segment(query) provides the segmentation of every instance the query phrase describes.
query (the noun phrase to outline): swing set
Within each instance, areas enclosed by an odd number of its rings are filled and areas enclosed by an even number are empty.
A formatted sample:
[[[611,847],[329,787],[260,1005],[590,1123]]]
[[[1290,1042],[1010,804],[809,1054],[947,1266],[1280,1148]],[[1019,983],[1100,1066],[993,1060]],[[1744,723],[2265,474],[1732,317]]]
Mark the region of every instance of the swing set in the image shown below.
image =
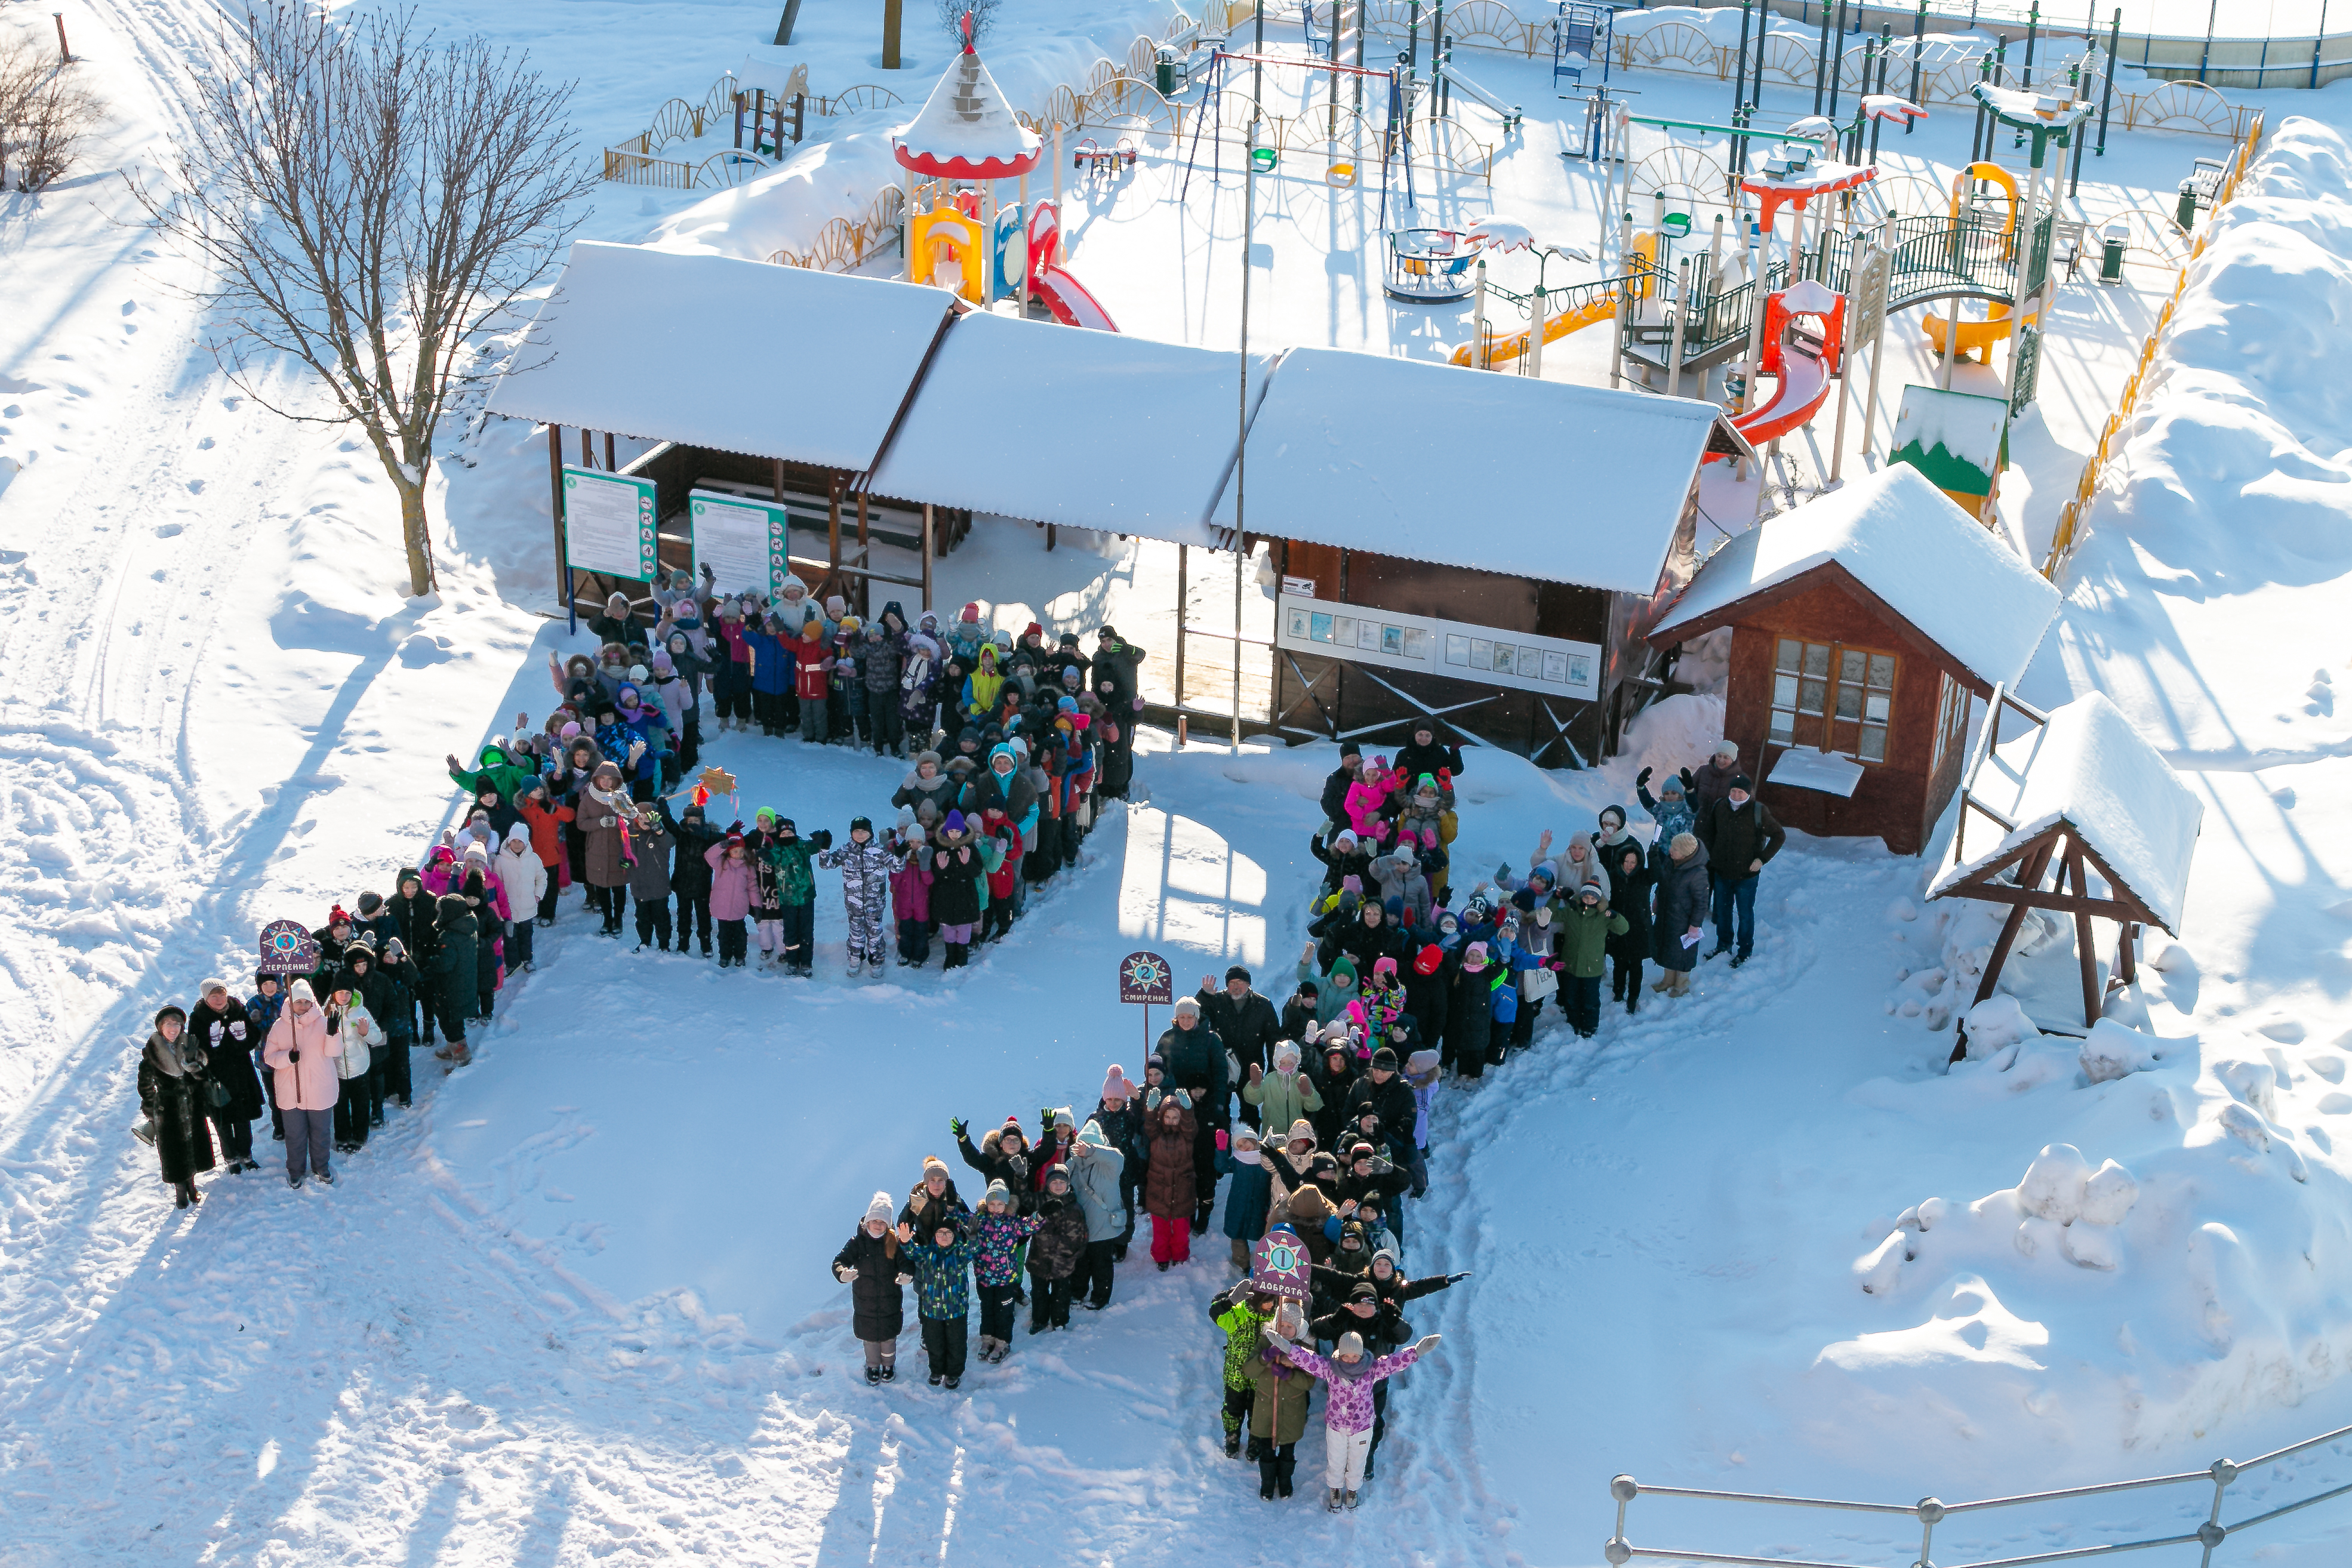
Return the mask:
[[[1260,74],[1268,66],[1324,73],[1330,80],[1328,104],[1309,107],[1303,119],[1319,114],[1328,118],[1323,182],[1335,189],[1355,188],[1364,174],[1365,153],[1360,141],[1364,122],[1359,109],[1342,109],[1338,95],[1339,77],[1356,78],[1359,106],[1364,78],[1387,81],[1386,121],[1379,134],[1381,185],[1378,227],[1386,229],[1391,164],[1401,159],[1404,172],[1404,204],[1409,210],[1414,204],[1411,141],[1411,119],[1397,68],[1379,69],[1308,57],[1237,53],[1218,50],[1212,57],[1202,112],[1195,117],[1180,199],[1188,192],[1203,129],[1208,126],[1212,150],[1212,183],[1219,182],[1222,163],[1219,120],[1229,67],[1244,66]],[[1254,86],[1249,98],[1253,112],[1246,158],[1250,173],[1269,173],[1278,166],[1282,148],[1259,144],[1256,126],[1265,115]],[[1342,113],[1350,120],[1349,146],[1340,148],[1339,124]]]

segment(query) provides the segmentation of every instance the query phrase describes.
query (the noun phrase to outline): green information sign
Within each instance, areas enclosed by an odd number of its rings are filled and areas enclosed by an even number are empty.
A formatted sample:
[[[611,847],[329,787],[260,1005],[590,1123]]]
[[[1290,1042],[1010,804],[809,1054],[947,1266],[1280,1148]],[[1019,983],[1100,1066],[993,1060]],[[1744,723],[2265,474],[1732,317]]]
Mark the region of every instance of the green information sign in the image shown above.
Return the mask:
[[[596,572],[614,579],[649,581],[658,570],[656,492],[651,480],[566,465],[562,477],[567,567]]]
[[[781,505],[728,493],[697,490],[690,493],[688,506],[696,569],[707,566],[718,591],[730,594],[760,588],[772,596],[780,593],[784,578],[789,575],[786,508]]]

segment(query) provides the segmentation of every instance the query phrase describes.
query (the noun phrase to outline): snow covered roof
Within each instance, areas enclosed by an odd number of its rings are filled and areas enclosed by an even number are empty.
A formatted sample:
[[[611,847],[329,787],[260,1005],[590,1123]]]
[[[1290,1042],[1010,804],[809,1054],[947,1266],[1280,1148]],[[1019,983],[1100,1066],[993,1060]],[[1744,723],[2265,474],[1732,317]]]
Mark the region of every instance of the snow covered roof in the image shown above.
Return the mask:
[[[2060,606],[2061,595],[1996,535],[1970,517],[1912,466],[1896,463],[1738,535],[1712,554],[1651,634],[1653,642],[1672,642],[1724,622],[1733,608],[1824,566],[1834,566],[1980,682],[2015,686]]]
[[[575,244],[540,329],[552,361],[500,378],[488,401],[492,413],[858,472],[871,465],[952,305],[946,291],[761,262],[585,241]]]
[[[1285,353],[1249,429],[1244,524],[1248,532],[1536,579],[1644,594],[1655,591],[1701,458],[1710,446],[1737,451],[1737,437],[1713,404],[1321,348],[1295,348]],[[1228,478],[1214,517],[1222,528],[1234,526],[1235,484]]]
[[[1237,439],[1237,365],[1232,353],[973,312],[952,327],[871,485],[875,492],[1026,519],[1206,546],[1213,542],[1206,518],[1230,468]],[[1255,392],[1261,395],[1273,356],[1257,356]]]
[[[1929,897],[1939,896],[2063,821],[2109,879],[2139,902],[2164,930],[2179,936],[2190,862],[2201,823],[2202,803],[2106,695],[2095,690],[2049,713],[2047,723],[1998,747],[1979,774],[1970,794],[2019,826],[1984,854],[1946,868],[1930,889]]]
[[[965,44],[934,89],[920,111],[895,138],[897,161],[907,168],[929,176],[971,180],[1013,176],[1035,167],[1043,153],[1041,136],[1020,123],[971,43],[971,17],[964,17]]]

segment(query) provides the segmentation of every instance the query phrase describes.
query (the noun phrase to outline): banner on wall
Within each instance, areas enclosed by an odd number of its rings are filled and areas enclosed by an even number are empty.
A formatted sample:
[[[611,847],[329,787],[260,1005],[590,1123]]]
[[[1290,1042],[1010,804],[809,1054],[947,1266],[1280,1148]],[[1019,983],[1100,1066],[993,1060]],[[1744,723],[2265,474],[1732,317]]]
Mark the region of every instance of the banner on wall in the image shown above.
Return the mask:
[[[787,560],[787,510],[783,506],[729,494],[694,490],[688,496],[689,531],[697,571],[708,564],[718,592],[730,595],[757,587],[774,597],[790,571]]]
[[[1286,592],[1277,598],[1276,645],[1288,650],[1379,666],[1580,700],[1599,697],[1602,648],[1597,644],[1320,600]]]
[[[562,471],[566,566],[624,580],[649,581],[658,571],[656,486],[651,480],[567,465]]]

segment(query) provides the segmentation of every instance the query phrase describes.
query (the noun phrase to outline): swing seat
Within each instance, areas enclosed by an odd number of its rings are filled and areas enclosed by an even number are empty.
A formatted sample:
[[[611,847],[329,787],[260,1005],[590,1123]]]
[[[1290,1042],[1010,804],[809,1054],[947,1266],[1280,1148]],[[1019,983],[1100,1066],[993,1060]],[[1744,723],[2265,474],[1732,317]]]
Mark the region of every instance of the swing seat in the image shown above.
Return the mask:
[[[1332,162],[1328,166],[1323,177],[1327,185],[1340,189],[1352,188],[1358,182],[1358,167],[1351,162],[1340,161]]]
[[[1278,162],[1278,151],[1270,147],[1259,147],[1251,149],[1250,159],[1255,171],[1262,173],[1275,171]]]

